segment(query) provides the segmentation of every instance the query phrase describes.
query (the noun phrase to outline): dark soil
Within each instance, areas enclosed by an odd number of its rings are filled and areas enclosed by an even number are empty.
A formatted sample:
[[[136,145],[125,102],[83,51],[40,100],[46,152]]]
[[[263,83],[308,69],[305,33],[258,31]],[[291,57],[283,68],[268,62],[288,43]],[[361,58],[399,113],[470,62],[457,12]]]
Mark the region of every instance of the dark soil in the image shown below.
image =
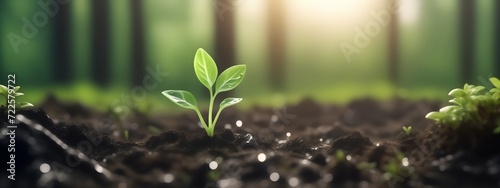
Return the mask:
[[[222,113],[213,138],[206,136],[205,131],[197,125],[197,115],[189,112],[175,116],[164,114],[157,116],[148,116],[134,109],[121,121],[109,112],[102,113],[76,103],[64,103],[50,96],[39,108],[27,108],[17,112],[27,119],[18,119],[16,134],[16,181],[7,180],[8,172],[3,169],[0,181],[2,187],[168,187],[500,187],[500,135],[482,135],[477,143],[466,145],[448,128],[436,125],[424,118],[425,114],[440,107],[440,102],[424,101],[413,102],[398,98],[382,102],[369,99],[356,100],[344,106],[322,105],[308,98],[298,104],[276,109],[256,107],[247,111],[240,111],[234,108],[228,109]],[[0,145],[5,149],[9,143],[7,117],[2,106]],[[120,122],[129,132],[129,140],[125,139],[117,127]],[[402,127],[411,125],[413,129],[409,135],[403,133]],[[5,152],[1,157],[3,163],[10,160]],[[161,132],[151,131],[151,127],[157,128]],[[44,169],[48,165],[51,170]]]

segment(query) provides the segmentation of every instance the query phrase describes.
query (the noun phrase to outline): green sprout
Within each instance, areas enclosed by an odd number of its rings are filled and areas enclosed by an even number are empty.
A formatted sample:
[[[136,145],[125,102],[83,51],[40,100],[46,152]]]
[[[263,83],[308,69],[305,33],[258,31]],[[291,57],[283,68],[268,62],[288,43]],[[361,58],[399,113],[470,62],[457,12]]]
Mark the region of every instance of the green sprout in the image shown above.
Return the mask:
[[[408,127],[404,126],[403,125],[403,129],[406,135],[410,135],[412,128],[412,126],[406,126]]]
[[[116,120],[119,131],[123,133],[123,136],[127,141],[129,137],[129,132],[124,126],[122,120],[123,115],[127,113],[123,107],[110,107],[111,114],[112,114],[114,119]]]
[[[5,99],[5,104],[6,108],[9,104],[9,101],[13,99],[10,98],[14,98],[25,95],[23,94],[25,93],[17,92],[20,88],[20,86],[15,86],[13,89],[9,90],[9,88],[3,85],[0,85],[0,95],[4,97]],[[27,107],[33,106],[33,104],[26,102],[16,102],[15,105],[16,109],[19,109]],[[10,105],[12,105],[11,103]]]
[[[346,160],[346,156],[343,150],[340,149],[336,151],[336,158],[338,162],[342,162]]]
[[[465,123],[478,124],[485,124],[488,119],[486,115],[496,114],[500,105],[500,79],[493,77],[488,80],[493,84],[494,88],[486,92],[484,86],[477,86],[465,84],[462,90],[462,88],[453,89],[448,95],[455,97],[449,101],[451,105],[443,107],[437,112],[431,112],[426,115],[426,118],[434,120],[439,123],[449,125],[456,129]],[[497,123],[496,128],[492,131],[495,133],[500,133],[500,123]]]
[[[215,125],[222,110],[228,107],[236,104],[242,101],[242,98],[227,98],[222,101],[218,109],[218,112],[213,120],[213,106],[215,98],[219,93],[231,90],[238,86],[243,80],[246,70],[246,65],[237,65],[230,67],[217,76],[218,70],[214,60],[212,58],[206,51],[201,48],[197,50],[194,60],[194,67],[195,73],[199,81],[209,90],[210,98],[208,116],[208,120],[206,123],[197,106],[197,102],[194,96],[190,92],[182,90],[166,90],[161,93],[180,107],[194,110],[197,114],[201,123],[205,129],[208,136],[213,137]]]

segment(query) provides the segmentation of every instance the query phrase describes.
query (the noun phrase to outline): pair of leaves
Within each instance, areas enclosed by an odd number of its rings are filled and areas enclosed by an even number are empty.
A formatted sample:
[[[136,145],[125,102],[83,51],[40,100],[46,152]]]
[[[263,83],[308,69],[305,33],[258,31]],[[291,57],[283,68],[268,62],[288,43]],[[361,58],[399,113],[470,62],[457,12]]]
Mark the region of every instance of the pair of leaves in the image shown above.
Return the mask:
[[[214,60],[212,58],[206,51],[201,48],[197,50],[194,61],[194,69],[197,77],[200,82],[211,91],[214,84],[215,84],[215,93],[218,93],[231,90],[238,86],[242,81],[246,71],[246,65],[236,65],[229,68],[222,72],[217,79],[218,70]]]
[[[9,88],[3,85],[0,85],[0,95],[5,97],[4,98],[6,99],[6,103],[8,102],[9,90]],[[10,95],[16,97],[25,95],[23,94],[25,93],[17,92],[20,88],[20,86],[16,86],[13,88],[14,92],[10,94]],[[23,108],[31,106],[33,106],[33,104],[26,102],[21,102],[17,103],[16,101],[16,108]]]
[[[410,126],[407,127],[403,126],[403,128],[404,132],[408,135],[411,133],[412,127]]]
[[[4,96],[6,99],[9,94],[9,90],[8,87],[4,86],[5,85],[0,85],[0,95]],[[25,95],[22,93],[17,92],[20,88],[20,86],[16,86],[13,88],[14,92],[12,95],[12,96],[16,96],[14,97]]]
[[[238,86],[242,81],[246,72],[246,65],[236,65],[229,68],[222,72],[219,77],[217,77],[218,71],[216,64],[212,57],[204,50],[200,48],[197,51],[194,60],[194,69],[197,77],[200,82],[212,92],[212,89],[215,83],[215,94],[231,90]],[[163,96],[164,95],[176,104],[182,107],[190,109],[197,110],[197,102],[194,96],[190,92],[182,90],[167,90],[162,92]],[[221,102],[220,106],[220,110],[236,104],[240,102],[243,98],[226,98]]]
[[[162,94],[176,104],[184,108],[193,109],[193,110],[197,110],[197,102],[195,98],[190,92],[182,90],[167,90],[162,92]],[[219,108],[221,110],[238,103],[243,99],[241,98],[225,98],[221,103]]]

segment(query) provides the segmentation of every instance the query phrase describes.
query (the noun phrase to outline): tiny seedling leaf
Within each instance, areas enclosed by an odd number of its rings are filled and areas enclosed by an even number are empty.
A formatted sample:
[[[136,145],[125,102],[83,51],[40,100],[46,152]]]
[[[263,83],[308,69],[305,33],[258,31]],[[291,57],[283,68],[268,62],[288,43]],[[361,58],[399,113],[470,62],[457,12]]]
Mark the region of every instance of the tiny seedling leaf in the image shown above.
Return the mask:
[[[337,150],[336,155],[337,161],[340,162],[345,161],[346,159],[346,158],[345,154],[343,150]]]
[[[228,107],[236,104],[242,101],[242,98],[227,98],[223,100],[220,105],[220,110],[224,109]]]
[[[195,73],[199,81],[206,87],[211,91],[212,87],[217,79],[218,71],[217,67],[214,60],[212,58],[204,49],[200,48],[199,48],[196,53],[194,60],[194,67]]]
[[[454,90],[450,91],[448,95],[450,96],[457,97],[463,97],[467,95],[467,94],[463,89],[455,88],[457,89],[452,89]]]
[[[246,65],[235,65],[223,71],[217,80],[216,85],[216,93],[218,93],[231,90],[238,86],[242,81],[246,72]]]
[[[2,85],[0,85],[0,95],[7,96],[8,94],[8,88],[6,86]]]
[[[499,79],[495,77],[491,77],[490,80],[493,85],[497,88],[500,88],[500,80]]]
[[[472,95],[478,94],[479,92],[485,89],[485,87],[483,86],[475,86],[471,88],[470,93]]]
[[[412,127],[410,126],[407,127],[403,126],[403,128],[404,132],[408,135],[411,133]]]
[[[182,107],[195,110],[197,109],[197,102],[195,98],[190,92],[182,90],[167,90],[162,92],[162,94],[176,104]]]
[[[26,102],[22,102],[18,103],[19,107],[22,108],[29,107],[33,106],[33,104]]]
[[[444,118],[446,117],[446,115],[440,112],[432,112],[428,113],[425,117],[425,118],[430,119],[437,121],[439,121]]]

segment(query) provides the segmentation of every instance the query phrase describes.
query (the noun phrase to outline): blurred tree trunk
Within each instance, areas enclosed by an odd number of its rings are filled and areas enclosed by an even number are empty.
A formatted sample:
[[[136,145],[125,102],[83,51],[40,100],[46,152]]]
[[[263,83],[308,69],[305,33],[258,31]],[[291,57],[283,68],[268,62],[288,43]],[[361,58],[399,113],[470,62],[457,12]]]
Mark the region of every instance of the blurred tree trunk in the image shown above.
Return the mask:
[[[389,78],[392,83],[397,86],[399,82],[399,76],[398,74],[399,66],[399,23],[398,14],[396,13],[391,15],[388,29],[389,29],[388,33],[389,35],[388,37],[389,41],[388,58],[388,66]],[[392,4],[395,4],[397,0],[390,0]]]
[[[218,65],[219,74],[224,70],[232,66],[235,62],[235,52],[234,29],[234,15],[235,10],[234,4],[234,0],[215,0],[216,5],[215,12],[216,27],[215,50],[215,55],[214,59]],[[231,91],[219,94],[221,99],[229,96]]]
[[[473,77],[474,71],[474,56],[475,36],[474,38],[475,32],[475,0],[461,0],[460,3],[460,30],[459,28],[461,41],[460,46],[460,50],[461,58],[460,56],[461,66],[461,82],[466,83],[471,82]]]
[[[92,21],[93,25],[92,32],[93,36],[92,51],[92,76],[94,80],[97,84],[101,86],[105,86],[109,84],[110,77],[109,74],[110,70],[109,55],[109,7],[109,0],[92,0],[91,6],[92,10]]]
[[[141,85],[143,79],[145,75],[145,68],[144,37],[143,11],[142,0],[131,0],[131,18],[132,22],[131,26],[132,32],[132,72],[133,70],[132,77],[132,85]]]
[[[284,25],[284,0],[269,0],[268,3],[268,46],[269,54],[270,74],[271,81],[273,88],[277,89],[281,89],[284,87],[285,67],[285,36]]]
[[[499,0],[495,0],[494,3],[494,24],[495,30],[493,35],[494,39],[494,49],[493,47],[494,56],[493,63],[495,67],[494,68],[495,71],[494,76],[499,77],[500,79],[500,2]]]
[[[53,70],[55,70],[54,77],[56,83],[66,83],[70,82],[73,77],[74,73],[73,75],[70,59],[71,50],[70,49],[70,25],[71,15],[70,11],[71,9],[68,4],[63,5],[59,3],[59,11],[55,13],[54,20],[54,38],[53,55],[54,59],[53,64]]]

